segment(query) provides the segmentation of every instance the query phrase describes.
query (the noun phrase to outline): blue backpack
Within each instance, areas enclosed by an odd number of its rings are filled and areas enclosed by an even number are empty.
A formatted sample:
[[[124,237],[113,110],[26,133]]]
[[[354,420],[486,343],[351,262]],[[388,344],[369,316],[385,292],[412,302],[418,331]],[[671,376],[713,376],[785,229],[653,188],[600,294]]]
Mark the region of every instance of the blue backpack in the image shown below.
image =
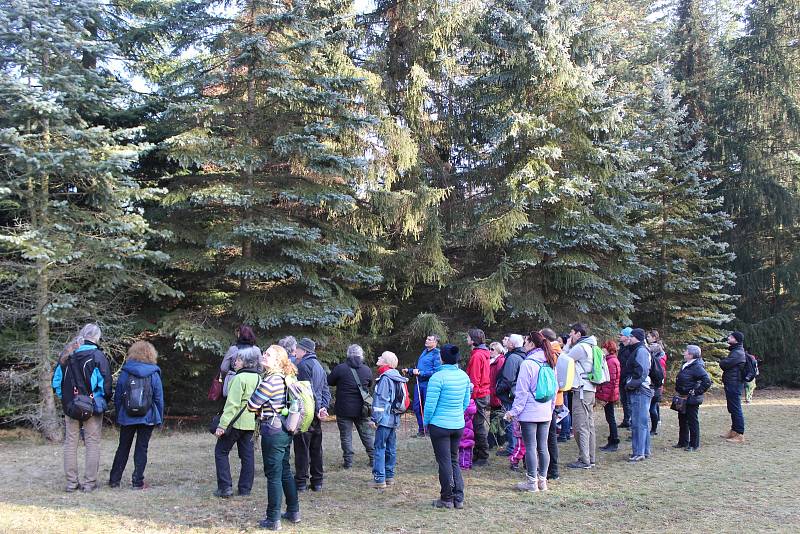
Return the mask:
[[[539,371],[536,389],[534,393],[534,397],[537,402],[543,403],[552,401],[552,400],[556,394],[558,387],[554,371],[549,364],[533,360],[537,364],[539,365]]]

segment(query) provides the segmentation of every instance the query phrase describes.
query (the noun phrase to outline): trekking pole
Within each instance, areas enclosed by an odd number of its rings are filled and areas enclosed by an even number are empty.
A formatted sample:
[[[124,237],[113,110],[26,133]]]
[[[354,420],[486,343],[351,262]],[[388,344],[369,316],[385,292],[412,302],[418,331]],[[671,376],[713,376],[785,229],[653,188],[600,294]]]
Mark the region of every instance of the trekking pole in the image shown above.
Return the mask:
[[[416,389],[417,397],[420,409],[420,413],[424,423],[424,416],[423,399],[421,398],[419,382],[419,375],[416,375]],[[424,431],[424,425],[423,427],[423,433]]]

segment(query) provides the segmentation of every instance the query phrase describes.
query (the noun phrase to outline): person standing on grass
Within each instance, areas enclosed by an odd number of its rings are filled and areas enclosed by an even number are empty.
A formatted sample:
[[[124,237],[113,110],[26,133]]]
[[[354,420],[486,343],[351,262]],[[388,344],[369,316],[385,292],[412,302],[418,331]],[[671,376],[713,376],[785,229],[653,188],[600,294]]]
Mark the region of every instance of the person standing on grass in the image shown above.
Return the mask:
[[[372,467],[375,435],[374,429],[369,422],[369,417],[365,417],[363,413],[364,402],[361,392],[361,388],[368,392],[372,385],[372,373],[369,367],[364,364],[364,357],[363,348],[356,344],[348,346],[346,360],[334,368],[327,378],[327,382],[330,387],[336,387],[336,398],[334,408],[343,456],[342,469],[351,469],[354,454],[352,440],[352,434],[354,425],[369,458],[369,466]]]
[[[607,444],[599,449],[605,452],[614,452],[618,450],[618,446],[620,442],[617,427],[615,415],[615,408],[620,396],[620,389],[619,385],[621,373],[620,363],[617,357],[618,349],[617,344],[612,340],[608,340],[601,346],[607,363],[609,371],[609,381],[597,386],[596,399],[605,403],[604,408],[605,417],[609,427],[609,435]]]
[[[547,475],[547,480],[557,480],[560,478],[558,461],[559,457],[557,436],[558,438],[557,418],[558,414],[564,407],[564,391],[558,390],[556,396],[552,418],[548,433],[548,452],[550,456],[550,460]],[[539,331],[549,342],[557,365],[559,356],[562,350],[561,342],[554,330],[549,328],[545,328]]]
[[[400,414],[397,412],[406,406],[398,406],[398,411],[394,411],[395,403],[401,403],[402,399],[397,398],[398,387],[403,388],[407,398],[408,393],[407,386],[408,378],[404,377],[396,370],[398,359],[394,352],[386,351],[378,359],[377,364],[379,376],[376,383],[372,409],[371,424],[375,430],[374,449],[374,460],[372,466],[373,479],[370,487],[377,489],[382,489],[395,484],[397,429],[400,424]]]
[[[745,364],[747,357],[743,346],[744,334],[738,331],[734,331],[728,337],[729,355],[718,363],[723,371],[722,379],[727,403],[727,409],[731,417],[731,430],[720,437],[731,443],[744,443],[745,422],[741,402],[742,386]]]
[[[419,357],[416,368],[403,369],[404,374],[410,374],[416,378],[416,390],[414,396],[412,407],[417,420],[418,426],[417,437],[425,437],[423,421],[423,415],[427,388],[429,380],[440,368],[442,364],[441,361],[440,350],[438,346],[440,339],[438,335],[431,334],[426,337],[423,350]]]
[[[126,466],[133,441],[136,436],[134,454],[134,470],[132,476],[132,488],[137,489],[145,489],[144,472],[147,462],[148,446],[154,427],[163,424],[164,402],[160,368],[156,365],[158,354],[152,343],[137,340],[128,350],[126,360],[119,375],[115,391],[114,400],[118,424],[120,425],[119,444],[115,454],[109,480],[109,486],[113,488],[120,486],[122,476]],[[138,415],[129,413],[128,408],[131,404],[131,388],[150,398],[143,398],[135,404],[137,409],[149,407],[144,414]]]
[[[516,334],[510,334],[507,339],[506,345],[509,349],[506,353],[504,363],[496,382],[495,390],[504,411],[508,411],[511,407],[513,403],[514,391],[516,384],[520,367],[526,355],[525,351],[523,347],[524,341],[523,336]],[[516,448],[516,439],[513,430],[513,423],[507,422],[505,427],[506,435],[506,445],[505,449],[498,450],[496,454],[499,456],[511,456]]]
[[[473,454],[473,465],[476,467],[488,465],[488,445],[489,405],[490,399],[490,352],[485,343],[485,334],[481,329],[473,328],[468,331],[466,342],[473,348],[467,368],[467,373],[473,385],[472,397],[475,401],[477,410],[473,419],[473,423],[475,435],[475,444]]]
[[[632,327],[625,327],[620,331],[618,341],[618,349],[617,358],[619,362],[622,373],[620,377],[620,385],[619,390],[620,402],[623,412],[623,420],[617,427],[630,429],[630,404],[626,387],[625,386],[628,377],[624,374],[627,366],[631,350],[628,344],[628,340],[632,331]]]
[[[569,350],[568,354],[575,362],[575,380],[572,395],[572,404],[571,408],[572,422],[578,447],[579,456],[578,460],[567,465],[571,468],[589,469],[594,466],[596,445],[594,417],[595,394],[596,386],[586,378],[592,373],[593,369],[592,351],[597,342],[593,336],[589,336],[586,326],[580,323],[575,323],[571,328],[569,339]]]
[[[675,379],[675,392],[686,398],[686,406],[685,413],[678,413],[679,431],[678,443],[673,448],[683,448],[687,451],[696,451],[700,445],[699,408],[704,399],[703,395],[711,386],[712,382],[706,370],[705,365],[701,357],[701,348],[695,345],[687,345],[683,355],[684,362]]]
[[[555,406],[555,391],[552,398],[543,402],[539,401],[535,397],[540,375],[541,369],[548,365],[555,374],[556,360],[549,341],[539,332],[532,332],[528,335],[526,347],[528,343],[533,347],[521,366],[515,390],[513,407],[505,414],[507,420],[517,419],[520,424],[525,445],[526,481],[518,484],[516,488],[523,491],[536,492],[547,490],[547,474],[549,465],[548,438],[549,428]]]
[[[667,356],[662,343],[658,330],[650,330],[647,334],[648,347],[654,360],[661,366],[664,376],[666,376],[666,366]],[[654,388],[654,393],[649,410],[651,422],[651,427],[650,432],[653,436],[658,435],[658,428],[660,421],[660,404],[662,397],[664,388],[663,384],[658,388]]]
[[[224,357],[220,366],[220,373],[224,378],[222,394],[225,398],[228,394],[229,385],[231,381],[236,374],[233,364],[237,355],[239,350],[254,348],[260,353],[262,353],[256,344],[256,337],[251,327],[246,325],[241,325],[236,330],[237,341],[234,345],[230,346]]]
[[[301,521],[296,481],[292,474],[289,460],[292,437],[283,427],[281,416],[283,410],[288,407],[286,398],[287,378],[296,379],[297,370],[290,361],[286,350],[278,345],[272,345],[262,354],[261,363],[266,372],[247,404],[248,411],[257,413],[260,423],[261,449],[265,476],[267,480],[267,505],[265,518],[259,522],[259,527],[271,530],[281,530],[281,519],[285,519],[293,524]],[[286,501],[286,512],[281,515],[281,501],[285,495]]]
[[[61,399],[65,415],[64,466],[66,481],[65,491],[69,493],[79,490],[91,492],[97,489],[97,478],[99,470],[102,418],[112,394],[112,377],[108,360],[98,345],[102,335],[100,327],[95,324],[86,324],[75,338],[67,344],[61,353],[51,383],[57,397]],[[90,417],[84,421],[70,417],[72,402],[76,395],[91,396],[92,412]],[[83,480],[79,481],[77,450],[82,428],[85,447],[85,467]]]
[[[255,416],[246,410],[248,401],[260,382],[259,365],[261,354],[259,349],[253,346],[239,350],[234,360],[233,367],[235,375],[230,382],[227,399],[215,434],[218,439],[215,448],[215,460],[217,479],[217,490],[213,493],[217,497],[226,498],[233,495],[232,480],[229,458],[230,451],[236,445],[241,464],[241,469],[238,482],[238,495],[243,496],[251,494],[255,470],[253,439],[255,427]]]
[[[469,376],[457,367],[460,359],[458,346],[447,344],[441,348],[442,368],[432,376],[429,382],[424,415],[424,424],[430,437],[438,467],[440,487],[440,498],[432,502],[435,508],[463,508],[464,498],[464,484],[460,469],[458,456],[460,440],[465,426],[464,413],[470,403],[472,388]]]
[[[650,457],[651,453],[651,438],[649,430],[649,407],[653,392],[650,386],[651,382],[649,375],[651,358],[650,353],[644,343],[645,337],[645,331],[635,327],[627,341],[631,351],[624,374],[627,378],[626,387],[631,405],[632,454],[628,461],[638,462]]]
[[[310,471],[310,486],[312,491],[322,491],[324,471],[323,464],[323,440],[321,424],[321,419],[327,418],[331,397],[327,381],[327,376],[316,355],[316,344],[310,338],[303,338],[297,345],[295,352],[297,364],[297,380],[310,382],[315,398],[315,416],[308,431],[293,436],[295,459],[295,479],[298,492],[307,490]]]
[[[490,429],[497,420],[502,419],[502,404],[496,392],[496,384],[505,361],[506,348],[501,342],[493,342],[489,346],[491,352],[490,357]],[[498,447],[498,454],[506,448],[500,448],[506,440],[505,435],[500,435],[494,432],[489,432],[489,448]]]

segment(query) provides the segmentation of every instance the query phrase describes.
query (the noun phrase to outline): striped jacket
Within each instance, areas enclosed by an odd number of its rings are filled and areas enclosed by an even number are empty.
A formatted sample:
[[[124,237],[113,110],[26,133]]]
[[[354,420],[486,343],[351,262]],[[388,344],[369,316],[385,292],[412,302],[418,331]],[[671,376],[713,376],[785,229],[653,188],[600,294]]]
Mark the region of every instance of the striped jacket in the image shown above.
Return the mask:
[[[262,420],[279,415],[282,409],[286,407],[286,387],[285,378],[283,374],[274,373],[266,376],[261,381],[248,402],[248,411],[259,413]]]

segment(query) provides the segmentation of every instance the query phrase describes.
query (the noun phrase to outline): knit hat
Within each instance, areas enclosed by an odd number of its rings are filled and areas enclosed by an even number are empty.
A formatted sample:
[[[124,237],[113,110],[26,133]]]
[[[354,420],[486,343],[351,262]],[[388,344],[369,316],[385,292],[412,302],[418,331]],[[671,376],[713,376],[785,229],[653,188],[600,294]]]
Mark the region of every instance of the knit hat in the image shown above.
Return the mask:
[[[645,331],[640,328],[636,328],[631,330],[631,333],[629,337],[633,337],[637,339],[639,342],[644,341],[645,337]]]
[[[459,352],[459,348],[452,344],[446,344],[441,347],[440,353],[443,364],[449,364],[453,365],[458,363],[460,357]]]
[[[734,331],[729,335],[735,338],[738,344],[742,344],[744,340],[744,335],[742,332],[738,331]]]
[[[620,335],[623,336],[627,337],[631,337],[632,332],[632,328],[630,327],[625,327],[620,331]]]
[[[398,364],[398,358],[395,353],[390,351],[384,351],[381,355],[376,362],[378,367],[386,365],[392,368],[396,368]]]
[[[309,338],[303,338],[298,342],[297,347],[309,353],[314,353],[316,346],[314,341]]]

